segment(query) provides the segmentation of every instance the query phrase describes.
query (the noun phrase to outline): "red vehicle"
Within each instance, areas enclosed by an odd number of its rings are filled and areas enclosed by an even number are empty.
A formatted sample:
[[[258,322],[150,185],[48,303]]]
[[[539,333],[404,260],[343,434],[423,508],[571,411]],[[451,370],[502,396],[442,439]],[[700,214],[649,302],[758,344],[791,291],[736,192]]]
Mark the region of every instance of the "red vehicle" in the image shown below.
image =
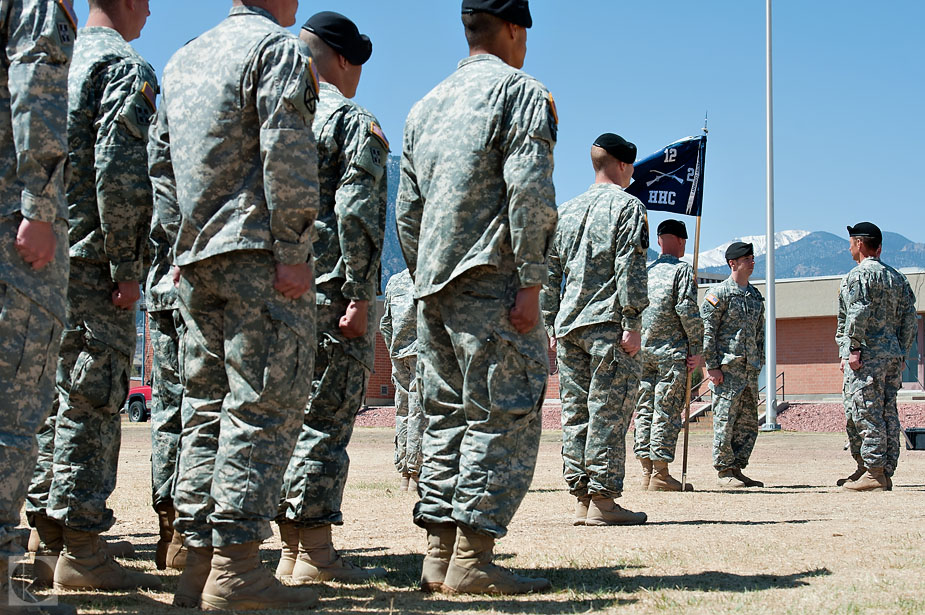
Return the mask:
[[[143,422],[148,421],[150,417],[151,385],[143,385],[130,388],[127,400],[127,411],[130,421],[135,422]]]

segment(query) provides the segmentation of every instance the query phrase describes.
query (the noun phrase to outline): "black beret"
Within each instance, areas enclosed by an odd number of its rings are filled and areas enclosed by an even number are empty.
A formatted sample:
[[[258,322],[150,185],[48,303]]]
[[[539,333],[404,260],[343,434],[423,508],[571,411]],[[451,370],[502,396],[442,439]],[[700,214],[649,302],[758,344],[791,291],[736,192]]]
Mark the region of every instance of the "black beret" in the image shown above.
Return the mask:
[[[596,139],[593,145],[604,149],[612,156],[621,161],[628,164],[633,164],[636,158],[637,150],[634,144],[613,133],[604,133]]]
[[[657,228],[657,235],[660,236],[664,234],[670,234],[686,240],[688,237],[685,225],[683,221],[672,219],[667,219],[660,223]]]
[[[344,56],[352,65],[363,65],[372,55],[372,44],[368,36],[360,34],[356,25],[345,16],[333,11],[324,11],[311,16],[301,28],[316,35],[320,38],[335,51]]]
[[[734,260],[746,256],[754,254],[753,243],[734,242],[725,250],[725,260]]]
[[[868,222],[861,222],[853,226],[848,226],[847,230],[850,237],[865,237],[872,238],[882,243],[882,232],[875,224]]]
[[[494,15],[508,22],[527,28],[531,28],[533,24],[528,0],[462,0],[462,14],[482,12]]]

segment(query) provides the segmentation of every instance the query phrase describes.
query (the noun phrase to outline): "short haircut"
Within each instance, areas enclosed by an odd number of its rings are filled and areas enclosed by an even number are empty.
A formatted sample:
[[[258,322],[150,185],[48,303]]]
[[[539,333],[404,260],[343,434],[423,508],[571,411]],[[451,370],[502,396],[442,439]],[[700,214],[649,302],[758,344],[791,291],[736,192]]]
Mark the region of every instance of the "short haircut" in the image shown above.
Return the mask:
[[[464,26],[465,34],[468,44],[470,48],[483,47],[489,46],[504,26],[506,22],[497,16],[482,12],[462,14],[462,22]]]
[[[311,52],[313,60],[319,71],[324,72],[327,70],[327,65],[337,57],[337,52],[326,43],[315,33],[303,29],[300,34],[303,40],[308,46]]]
[[[872,237],[860,236],[855,237],[863,244],[868,251],[874,252],[881,247],[881,240]]]
[[[608,164],[615,160],[606,150],[598,146],[592,146],[591,151],[591,157],[592,167],[595,172],[598,172],[605,168]]]

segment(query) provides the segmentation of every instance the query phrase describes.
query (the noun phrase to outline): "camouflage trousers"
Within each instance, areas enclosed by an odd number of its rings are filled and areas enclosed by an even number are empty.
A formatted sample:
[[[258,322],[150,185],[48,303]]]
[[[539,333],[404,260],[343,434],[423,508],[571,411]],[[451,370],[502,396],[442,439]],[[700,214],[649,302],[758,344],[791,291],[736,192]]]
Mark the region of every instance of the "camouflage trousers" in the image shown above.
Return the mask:
[[[21,509],[36,457],[35,434],[48,414],[55,392],[53,374],[61,337],[62,323],[49,312],[12,286],[0,281],[0,387],[0,557],[5,558],[18,554],[19,549],[13,543],[15,528],[19,525]]]
[[[46,514],[73,529],[90,532],[103,532],[114,524],[113,512],[105,504],[115,488],[121,437],[121,410],[127,396],[132,357],[136,343],[135,309],[124,310],[113,305],[111,295],[114,287],[107,264],[91,264],[72,258],[68,292],[68,324],[63,334],[57,376],[59,403],[54,430],[53,476],[48,492]]]
[[[735,468],[744,469],[747,465],[756,441],[758,432],[758,370],[744,365],[731,364],[722,366],[724,381],[714,389],[713,402],[713,466],[718,471]]]
[[[560,378],[563,473],[571,494],[580,497],[590,493],[615,498],[622,494],[625,473],[626,435],[632,415],[639,383],[639,363],[620,348],[621,328],[617,323],[601,323],[576,329],[556,341]]]
[[[892,476],[897,466],[900,453],[902,436],[896,399],[902,384],[903,359],[865,360],[859,371],[853,371],[846,364],[844,370],[844,404],[846,412],[846,428],[852,457],[862,457],[865,467],[883,467],[886,474]]]
[[[455,523],[495,537],[503,537],[533,478],[541,429],[541,412],[548,372],[545,334],[539,324],[525,335],[516,331],[508,318],[516,293],[516,277],[475,269],[463,274],[438,292],[417,300],[418,376],[426,422],[422,443],[423,460],[419,482],[420,500],[414,508],[414,521],[419,525]]]
[[[392,379],[395,389],[396,427],[394,464],[400,475],[419,475],[422,461],[421,444],[425,424],[416,375],[417,355],[411,355],[406,357],[392,358]]]
[[[685,392],[687,381],[686,361],[662,360],[646,360],[643,364],[636,410],[634,441],[635,457],[670,463],[674,460],[678,436],[683,424],[683,411],[686,397]]]
[[[151,470],[152,502],[155,507],[171,502],[182,426],[181,407],[183,388],[180,380],[179,353],[179,342],[183,329],[182,319],[178,309],[148,312],[153,355],[152,370],[151,429]]]
[[[344,300],[317,306],[319,342],[316,353],[310,401],[304,411],[302,424],[298,439],[284,476],[277,517],[307,528],[343,523],[341,507],[349,466],[349,457],[346,450],[352,434],[356,417],[364,403],[369,369],[351,353],[351,346],[366,346],[367,339],[346,340],[339,333],[338,322],[345,312],[348,301]],[[370,318],[368,336],[374,335],[375,318]]]
[[[177,511],[176,529],[182,533],[188,545],[196,547],[223,546],[261,540],[271,536],[270,522],[275,516],[285,465],[292,453],[303,412],[308,401],[314,353],[314,290],[293,301],[274,290],[275,265],[271,253],[263,251],[234,251],[182,267],[178,292],[179,306],[185,329],[180,344],[181,372],[184,394],[181,409],[183,427],[174,491],[174,504]]]

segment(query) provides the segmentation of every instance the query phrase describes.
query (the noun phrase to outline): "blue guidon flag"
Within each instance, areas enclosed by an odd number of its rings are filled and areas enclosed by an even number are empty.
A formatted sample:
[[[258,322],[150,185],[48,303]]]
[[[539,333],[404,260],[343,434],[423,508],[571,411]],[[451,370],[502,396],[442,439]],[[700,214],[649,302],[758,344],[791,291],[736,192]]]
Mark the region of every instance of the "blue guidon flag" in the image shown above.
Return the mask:
[[[645,159],[636,163],[632,182],[626,191],[640,199],[647,209],[697,217],[701,216],[703,193],[703,173],[707,140],[706,135],[695,137],[689,137],[668,145]]]

